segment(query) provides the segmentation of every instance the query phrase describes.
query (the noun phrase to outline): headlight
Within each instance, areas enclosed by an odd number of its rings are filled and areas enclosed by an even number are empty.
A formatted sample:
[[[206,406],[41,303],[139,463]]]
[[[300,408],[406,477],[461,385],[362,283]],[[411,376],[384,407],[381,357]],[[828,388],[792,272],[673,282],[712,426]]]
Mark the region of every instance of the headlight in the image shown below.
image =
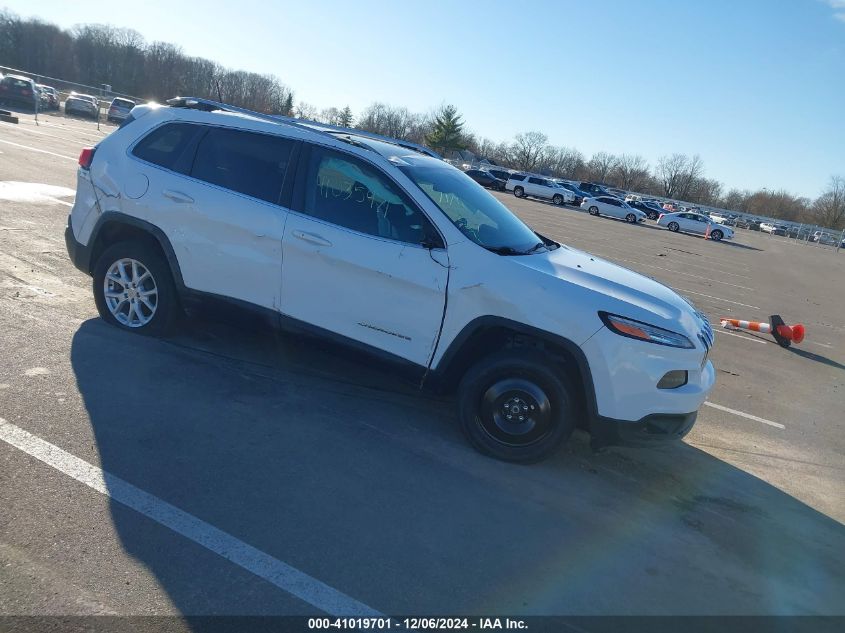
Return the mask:
[[[631,319],[599,311],[599,316],[604,324],[612,331],[623,336],[657,344],[686,349],[694,349],[694,345],[684,335]]]

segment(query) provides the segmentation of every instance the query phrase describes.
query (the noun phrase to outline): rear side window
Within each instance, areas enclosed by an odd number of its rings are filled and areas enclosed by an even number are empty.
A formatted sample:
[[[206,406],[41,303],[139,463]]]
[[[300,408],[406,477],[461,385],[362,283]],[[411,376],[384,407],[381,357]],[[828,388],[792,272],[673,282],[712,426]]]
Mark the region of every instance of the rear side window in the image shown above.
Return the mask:
[[[294,142],[288,139],[270,135],[213,127],[199,143],[190,176],[209,183],[272,203],[278,203]]]
[[[529,183],[534,184],[540,185],[544,185],[545,183],[542,179],[531,177],[528,181]]]
[[[200,129],[198,126],[184,123],[169,123],[157,128],[138,143],[132,151],[133,155],[140,159],[168,169],[174,170],[179,159]]]
[[[510,179],[517,181],[522,181],[525,179],[525,175],[519,174],[511,174]]]

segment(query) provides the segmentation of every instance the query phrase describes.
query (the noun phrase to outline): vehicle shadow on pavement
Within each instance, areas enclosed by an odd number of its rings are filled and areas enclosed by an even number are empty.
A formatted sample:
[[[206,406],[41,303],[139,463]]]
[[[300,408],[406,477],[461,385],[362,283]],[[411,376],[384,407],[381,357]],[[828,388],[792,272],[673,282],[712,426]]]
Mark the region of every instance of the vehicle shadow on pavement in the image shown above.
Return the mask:
[[[845,527],[754,476],[683,443],[655,450],[614,449],[595,455],[581,432],[553,458],[530,467],[506,464],[478,455],[462,438],[450,402],[422,396],[364,362],[341,361],[328,350],[307,342],[269,336],[258,328],[239,329],[215,323],[198,323],[169,341],[135,336],[93,319],[83,323],[72,339],[71,363],[92,427],[103,469],[374,608],[390,614],[791,613],[841,613],[845,568]],[[153,575],[180,614],[315,614],[312,606],[112,500],[113,526],[125,549]]]

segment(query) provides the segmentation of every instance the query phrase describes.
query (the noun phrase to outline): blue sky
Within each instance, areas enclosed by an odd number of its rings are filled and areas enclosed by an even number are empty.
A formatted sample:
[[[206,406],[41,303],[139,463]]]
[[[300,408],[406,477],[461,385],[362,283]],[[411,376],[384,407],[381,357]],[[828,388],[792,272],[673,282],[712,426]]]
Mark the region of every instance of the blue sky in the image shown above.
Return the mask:
[[[595,151],[638,153],[654,164],[660,155],[676,152],[702,155],[708,176],[721,180],[727,187],[784,189],[813,198],[819,194],[832,174],[845,175],[845,0],[616,0],[524,2],[489,0],[483,3],[436,0],[405,2],[367,0],[312,0],[307,2],[204,0],[70,3],[63,0],[0,0],[0,4],[25,17],[35,16],[67,28],[77,23],[98,22],[134,28],[148,39],[177,43],[189,54],[212,58],[227,66],[278,75],[300,99],[320,108],[349,105],[356,113],[376,100],[427,112],[441,103],[455,103],[475,133],[503,141],[522,131],[543,130],[554,144],[576,147],[588,156]]]

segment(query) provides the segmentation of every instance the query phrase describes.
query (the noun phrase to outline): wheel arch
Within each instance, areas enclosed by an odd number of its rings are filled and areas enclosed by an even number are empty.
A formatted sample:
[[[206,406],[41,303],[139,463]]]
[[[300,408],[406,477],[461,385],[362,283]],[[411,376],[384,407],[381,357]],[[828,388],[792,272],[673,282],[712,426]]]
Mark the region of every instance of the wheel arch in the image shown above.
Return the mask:
[[[176,287],[180,292],[185,289],[180,266],[170,241],[162,230],[153,224],[144,220],[118,212],[107,211],[99,218],[92,232],[89,242],[89,256],[87,265],[88,273],[91,274],[100,256],[110,245],[121,241],[134,239],[144,241],[157,248],[167,261]]]
[[[560,366],[571,381],[588,418],[592,420],[597,414],[597,409],[594,384],[586,356],[580,346],[566,337],[501,317],[483,315],[468,323],[451,342],[439,361],[426,378],[426,385],[442,393],[452,393],[468,369],[482,358],[502,349],[510,347],[529,347],[541,350]]]

